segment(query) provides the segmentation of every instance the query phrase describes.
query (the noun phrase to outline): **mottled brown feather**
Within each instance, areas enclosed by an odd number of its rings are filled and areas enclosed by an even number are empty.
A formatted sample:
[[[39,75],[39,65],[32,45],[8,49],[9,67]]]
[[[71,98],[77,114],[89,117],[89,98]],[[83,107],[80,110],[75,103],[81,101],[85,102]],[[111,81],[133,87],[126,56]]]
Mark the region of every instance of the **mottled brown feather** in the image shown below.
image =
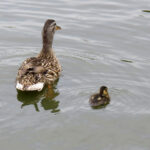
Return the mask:
[[[41,56],[29,58],[25,60],[21,66],[18,71],[17,80],[19,83],[24,85],[25,86],[29,86],[33,84],[35,84],[39,82],[43,82],[48,84],[52,84],[59,76],[60,75],[61,67],[57,59],[53,53],[53,57],[52,54],[50,57],[42,58]],[[30,70],[28,71],[29,68],[33,68],[33,70]],[[40,70],[37,69],[41,68],[40,69]]]

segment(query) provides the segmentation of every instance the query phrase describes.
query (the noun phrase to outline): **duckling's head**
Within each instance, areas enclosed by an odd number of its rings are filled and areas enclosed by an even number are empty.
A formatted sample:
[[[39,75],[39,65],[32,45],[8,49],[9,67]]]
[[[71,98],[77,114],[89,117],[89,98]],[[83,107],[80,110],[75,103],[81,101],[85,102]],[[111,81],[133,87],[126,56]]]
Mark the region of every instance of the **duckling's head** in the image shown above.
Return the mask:
[[[100,89],[100,96],[105,97],[109,97],[108,90],[109,89],[105,86],[101,86]]]
[[[49,19],[47,20],[46,21],[44,25],[42,34],[43,36],[43,43],[46,44],[52,44],[54,34],[56,30],[60,30],[61,28],[59,25],[58,27],[55,21],[56,20],[50,19]]]

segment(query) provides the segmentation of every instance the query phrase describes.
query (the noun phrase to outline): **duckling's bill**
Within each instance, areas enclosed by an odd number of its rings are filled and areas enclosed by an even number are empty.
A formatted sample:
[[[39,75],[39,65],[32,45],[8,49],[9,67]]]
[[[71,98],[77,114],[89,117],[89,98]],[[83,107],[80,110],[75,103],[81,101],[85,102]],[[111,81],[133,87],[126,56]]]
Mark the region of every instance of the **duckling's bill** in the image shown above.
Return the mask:
[[[104,95],[108,95],[108,94],[107,90],[104,90],[103,93]]]

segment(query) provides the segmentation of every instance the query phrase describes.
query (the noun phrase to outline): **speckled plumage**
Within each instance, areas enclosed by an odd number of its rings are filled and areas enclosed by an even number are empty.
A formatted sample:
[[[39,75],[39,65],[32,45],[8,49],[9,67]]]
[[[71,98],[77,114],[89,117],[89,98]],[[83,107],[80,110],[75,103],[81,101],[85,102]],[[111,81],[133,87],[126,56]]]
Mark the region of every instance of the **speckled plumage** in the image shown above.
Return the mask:
[[[53,20],[47,20],[43,28],[43,47],[40,53],[37,57],[32,57],[25,60],[22,64],[18,71],[17,77],[16,79],[17,83],[21,84],[23,87],[19,89],[16,83],[16,88],[20,90],[25,91],[31,90],[29,87],[38,83],[51,84],[53,84],[56,79],[58,79],[59,76],[61,71],[61,67],[54,53],[52,48],[53,36],[55,32],[55,28],[57,27],[55,21]],[[32,90],[41,90],[41,89],[36,88]]]

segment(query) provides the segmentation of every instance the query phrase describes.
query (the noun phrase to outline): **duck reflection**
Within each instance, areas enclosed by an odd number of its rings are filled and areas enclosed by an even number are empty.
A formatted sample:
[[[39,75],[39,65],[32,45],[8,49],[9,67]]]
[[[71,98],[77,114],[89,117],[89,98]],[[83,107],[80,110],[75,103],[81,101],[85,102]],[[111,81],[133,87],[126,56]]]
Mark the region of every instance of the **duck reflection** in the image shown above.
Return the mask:
[[[55,100],[55,99],[59,94],[59,93],[55,86],[51,87],[46,87],[40,92],[36,91],[30,92],[24,91],[26,92],[18,91],[17,97],[18,101],[22,102],[21,108],[22,108],[28,105],[33,105],[36,111],[38,112],[40,111],[39,108],[38,104],[41,100],[41,105],[44,109],[45,110],[51,110],[52,113],[55,113],[60,111],[60,109],[58,109],[59,103],[60,102]]]
[[[59,93],[56,89],[52,88],[47,88],[46,91],[47,89],[46,96],[42,99],[41,104],[41,106],[46,110],[53,110],[50,112],[55,113],[60,111],[60,109],[58,109],[59,103],[59,101],[57,101],[56,102],[55,97],[59,95]]]

